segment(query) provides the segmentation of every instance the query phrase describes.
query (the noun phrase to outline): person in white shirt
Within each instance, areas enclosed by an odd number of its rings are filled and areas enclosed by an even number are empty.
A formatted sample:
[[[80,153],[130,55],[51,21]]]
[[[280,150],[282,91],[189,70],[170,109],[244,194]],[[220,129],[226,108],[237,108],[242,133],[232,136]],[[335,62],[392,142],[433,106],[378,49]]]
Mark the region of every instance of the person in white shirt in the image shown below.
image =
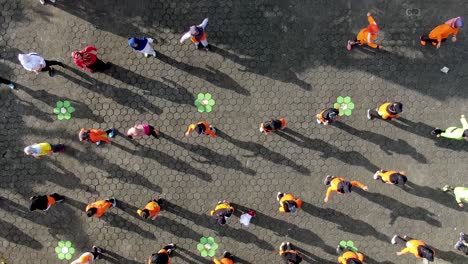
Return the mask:
[[[24,54],[20,54],[19,53],[18,58],[21,64],[26,70],[35,72],[37,74],[40,72],[48,71],[49,76],[53,77],[52,76],[54,69],[49,66],[58,65],[62,67],[66,66],[62,63],[57,61],[51,60],[46,60],[42,57],[36,53],[32,52],[34,53]]]
[[[208,51],[208,50],[212,50],[207,40],[206,28],[208,24],[208,18],[205,18],[202,22],[202,23],[197,26],[194,25],[190,27],[190,30],[183,35],[180,40],[180,43],[182,43],[186,40],[190,38],[191,38],[191,41],[195,44],[198,49],[202,49],[203,48]]]

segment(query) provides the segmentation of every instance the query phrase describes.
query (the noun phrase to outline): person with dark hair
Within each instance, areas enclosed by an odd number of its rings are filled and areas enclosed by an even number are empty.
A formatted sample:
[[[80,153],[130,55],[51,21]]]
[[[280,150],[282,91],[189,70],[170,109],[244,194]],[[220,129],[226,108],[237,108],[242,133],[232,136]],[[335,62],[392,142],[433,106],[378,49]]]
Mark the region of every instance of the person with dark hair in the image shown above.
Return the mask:
[[[457,127],[453,126],[443,130],[439,128],[435,128],[435,129],[431,131],[431,135],[438,137],[442,137],[450,139],[461,140],[463,139],[468,140],[468,123],[465,117],[465,115],[461,115],[460,122],[461,120],[462,128]]]
[[[201,121],[196,124],[192,124],[190,125],[185,133],[185,136],[189,136],[192,132],[196,132],[199,135],[206,135],[211,137],[212,138],[216,138],[216,132],[215,128],[210,125],[205,121]]]
[[[111,66],[107,63],[105,63],[97,57],[97,55],[93,52],[97,52],[97,48],[93,46],[89,45],[90,46],[86,46],[83,50],[79,51],[77,50],[72,52],[71,55],[73,59],[75,64],[82,69],[86,70],[91,73],[98,71],[103,71],[109,68]]]
[[[95,260],[102,258],[103,249],[95,246],[93,246],[91,252],[87,252],[83,253],[80,257],[71,263],[72,264],[93,264]]]
[[[58,65],[62,67],[66,66],[62,63],[57,61],[51,60],[46,60],[42,57],[36,53],[30,53],[28,54],[19,54],[18,57],[19,60],[24,69],[35,72],[37,75],[40,71],[41,72],[47,71],[50,77],[52,77],[54,71],[55,70],[49,66]]]
[[[222,226],[226,224],[227,219],[231,216],[235,209],[231,206],[229,202],[225,200],[221,201],[218,201],[218,203],[215,208],[215,209],[210,211],[210,215],[217,220],[218,224],[222,225]]]
[[[377,117],[381,118],[385,120],[391,120],[399,117],[399,114],[403,111],[403,107],[402,103],[398,102],[385,102],[376,109],[368,109],[367,112],[367,117],[370,121]]]
[[[411,253],[418,258],[423,258],[433,263],[435,254],[435,250],[425,244],[422,240],[416,240],[407,236],[401,237],[397,235],[396,235],[392,238],[391,243],[393,244],[397,244],[403,246],[405,246],[405,248],[399,252],[397,252],[397,255],[400,256],[407,253]]]
[[[272,132],[273,132],[284,129],[286,126],[286,119],[284,118],[280,118],[279,120],[277,119],[271,119],[260,124],[260,132],[264,133],[267,135]]]
[[[376,38],[378,34],[379,30],[379,28],[377,24],[372,16],[370,12],[368,12],[367,15],[369,25],[365,28],[361,29],[354,41],[350,40],[348,40],[346,48],[350,51],[350,49],[351,51],[353,46],[357,45],[361,46],[366,44],[367,45],[372,48],[377,49],[382,48],[382,46],[377,45],[374,41]]]
[[[280,255],[282,259],[284,264],[299,264],[303,259],[299,251],[295,249],[294,249],[293,245],[289,242],[283,242],[280,246],[279,251],[279,255]]]
[[[5,79],[1,77],[0,78],[0,83],[2,83],[8,85],[10,89],[15,89],[15,85],[12,81]]]
[[[154,200],[148,201],[148,202],[143,209],[138,209],[137,212],[138,215],[145,219],[151,218],[151,220],[155,220],[160,212],[161,208],[160,206],[162,202],[162,199],[157,199],[159,200]]]
[[[114,138],[116,134],[116,130],[113,128],[111,128],[105,131],[103,131],[96,129],[92,129],[82,128],[79,133],[79,140],[82,141],[88,141],[97,145],[99,145],[103,142],[109,143],[110,144],[111,142],[109,138]]]
[[[429,42],[438,49],[440,48],[442,42],[445,42],[450,35],[454,35],[452,37],[452,42],[456,42],[457,38],[456,37],[458,33],[460,28],[464,27],[464,21],[463,17],[457,17],[449,20],[433,29],[430,33],[420,36],[420,41],[423,46],[426,46],[427,42]]]
[[[463,208],[464,206],[463,202],[464,203],[468,203],[468,188],[466,187],[453,187],[449,185],[445,185],[442,189],[442,191],[447,192],[448,192],[454,195],[459,207]]]
[[[206,28],[208,24],[208,18],[205,18],[202,22],[202,23],[197,26],[194,25],[190,27],[189,31],[187,32],[181,37],[180,42],[181,43],[190,38],[197,48],[197,49],[201,49],[203,48],[207,51],[211,50],[211,46],[209,44],[207,40]]]
[[[86,207],[86,213],[88,217],[93,217],[91,216],[100,217],[111,207],[116,207],[117,202],[115,198],[111,198],[111,199],[104,200],[100,200],[90,204]]]
[[[222,258],[220,261],[218,258],[214,258],[213,260],[214,264],[234,264],[234,257],[230,252],[226,251],[223,254]]]
[[[405,185],[407,181],[407,177],[404,171],[399,171],[401,172],[390,170],[392,171],[388,171],[381,169],[374,174],[373,178],[376,180],[380,180],[384,183],[392,184],[397,185]]]
[[[176,249],[176,245],[173,243],[167,245],[156,253],[152,254],[149,258],[147,263],[150,264],[170,264],[170,256],[175,249]]]
[[[296,213],[298,209],[302,208],[302,200],[297,198],[293,195],[289,193],[284,193],[278,192],[277,196],[277,200],[278,200],[280,204],[279,211],[282,213]]]
[[[31,211],[38,210],[47,211],[50,207],[56,203],[59,203],[64,201],[65,197],[62,195],[55,193],[54,193],[50,195],[46,195],[34,196],[30,197],[31,203],[29,209]]]
[[[322,110],[318,115],[317,113],[317,118],[316,120],[318,124],[328,125],[332,123],[337,121],[339,118],[339,108],[329,108]]]
[[[141,37],[143,38],[130,37],[129,39],[128,37],[128,45],[133,49],[144,54],[145,57],[148,57],[150,55],[155,57],[157,55],[156,54],[155,50],[151,47],[150,43],[154,43],[152,38]]]
[[[364,191],[368,191],[368,187],[361,183],[357,181],[353,181],[349,182],[345,178],[329,175],[328,174],[324,180],[324,184],[327,186],[330,185],[327,190],[324,200],[325,203],[328,202],[330,194],[333,192],[338,192],[336,193],[342,194],[351,193],[352,189],[352,187],[358,187],[364,190]]]
[[[456,249],[462,252],[466,255],[468,255],[468,236],[464,234],[466,233],[461,232],[460,234],[459,241],[454,245],[455,249]]]
[[[360,264],[364,263],[365,258],[363,254],[359,252],[355,252],[350,249],[347,247],[345,248],[340,245],[339,244],[337,248],[337,252],[339,255],[338,260],[339,264]]]
[[[26,147],[24,149],[24,153],[29,156],[32,156],[37,159],[41,158],[43,156],[49,155],[53,153],[62,152],[65,150],[65,145],[61,144],[38,143],[37,143]]]
[[[159,134],[161,133],[152,126],[148,124],[138,124],[130,128],[127,132],[127,137],[130,139],[137,140],[146,135],[147,136],[152,136],[156,138],[158,138]]]

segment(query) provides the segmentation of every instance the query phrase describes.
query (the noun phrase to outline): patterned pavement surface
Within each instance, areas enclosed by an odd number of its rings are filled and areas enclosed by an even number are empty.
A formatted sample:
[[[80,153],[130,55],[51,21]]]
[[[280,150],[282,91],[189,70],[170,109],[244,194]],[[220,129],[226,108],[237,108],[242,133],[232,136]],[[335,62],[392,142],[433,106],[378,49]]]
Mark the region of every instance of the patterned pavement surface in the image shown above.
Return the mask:
[[[468,259],[452,248],[461,230],[468,231],[467,211],[458,209],[453,198],[438,189],[446,184],[459,186],[467,183],[467,143],[433,139],[429,134],[432,128],[459,125],[460,113],[468,114],[466,89],[468,45],[466,28],[462,29],[457,43],[445,42],[440,50],[420,46],[418,36],[450,18],[468,15],[468,1],[300,0],[215,1],[125,0],[62,0],[43,6],[34,0],[0,0],[0,76],[11,79],[19,85],[16,92],[4,86],[0,89],[1,176],[0,225],[1,257],[8,264],[33,260],[37,263],[61,263],[54,251],[59,240],[72,241],[77,256],[95,244],[107,250],[106,258],[98,263],[143,263],[164,245],[173,242],[179,246],[172,263],[209,263],[209,259],[200,257],[196,245],[202,236],[212,236],[219,245],[218,256],[225,250],[232,252],[240,263],[280,263],[277,248],[281,242],[287,240],[298,246],[305,257],[305,263],[336,263],[335,247],[340,240],[352,240],[367,257],[366,263],[418,263],[413,256],[395,256],[399,248],[388,243],[393,234],[405,234],[422,239],[437,248],[436,263],[466,263]],[[120,135],[109,145],[98,146],[79,142],[76,135],[81,127],[107,128],[112,126],[123,132],[141,121],[151,123],[164,134],[161,139],[143,139],[136,145]],[[385,50],[355,49],[348,53],[344,43],[367,25],[366,12],[372,12],[381,29],[377,42],[385,46]],[[237,213],[224,228],[207,216],[218,200],[230,200],[237,209],[258,211],[249,229],[240,227]],[[82,71],[73,64],[70,53],[89,44],[97,46],[99,58],[114,64],[109,72],[90,74]],[[316,124],[314,116],[320,109],[333,105],[338,96],[350,96],[356,107],[339,125],[326,127]],[[64,69],[58,67],[55,77],[25,71],[16,59],[18,52],[34,52],[69,65]],[[326,189],[322,182],[327,173],[363,182],[369,186],[369,192],[356,191],[347,196],[333,195],[326,205],[323,200]],[[210,53],[196,50],[191,43],[178,44],[178,40],[191,24],[199,24],[204,17],[209,17],[208,39],[215,49]],[[399,100],[405,105],[400,121],[368,121],[364,112],[386,100]],[[65,153],[38,160],[25,156],[21,149],[37,142],[64,143],[67,147]],[[28,212],[29,196],[54,192],[65,194],[67,200],[45,212]],[[280,215],[275,197],[278,191],[291,192],[305,201],[303,209],[296,216]],[[373,173],[380,168],[407,171],[410,183],[404,188],[385,185],[372,179]],[[149,200],[160,196],[169,202],[154,222],[140,220],[134,212]],[[113,196],[117,198],[120,206],[111,209],[100,219],[85,217],[84,208],[87,203]],[[155,39],[156,58],[146,58],[128,47],[125,40],[130,36],[147,36]],[[216,139],[182,136],[188,124],[204,119],[220,130]],[[272,117],[286,117],[289,129],[266,137],[258,132],[258,123]],[[56,101],[69,99],[76,110],[71,120],[59,122],[53,112]],[[211,113],[198,113],[194,103],[197,93],[210,92],[217,103]],[[451,69],[447,75],[439,71],[444,65]],[[419,9],[419,14],[406,15],[408,10]]]

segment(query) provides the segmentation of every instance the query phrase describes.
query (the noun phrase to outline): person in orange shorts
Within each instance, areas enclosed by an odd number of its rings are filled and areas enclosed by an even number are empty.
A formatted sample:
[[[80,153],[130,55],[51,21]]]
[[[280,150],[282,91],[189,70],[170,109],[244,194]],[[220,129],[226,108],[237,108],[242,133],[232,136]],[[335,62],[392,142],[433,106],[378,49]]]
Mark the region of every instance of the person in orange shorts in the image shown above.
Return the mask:
[[[449,20],[443,24],[440,25],[435,28],[428,34],[420,36],[420,42],[424,47],[429,41],[435,47],[440,48],[442,42],[445,42],[450,35],[452,35],[452,42],[456,42],[458,33],[460,28],[464,27],[464,19],[461,17],[457,17]]]
[[[289,242],[284,242],[280,245],[279,254],[282,258],[284,264],[299,264],[303,259],[299,251],[294,249],[292,244]]]
[[[342,256],[338,256],[338,263],[341,264],[361,264],[364,262],[364,258],[365,258],[363,254],[358,252],[355,252],[347,248],[344,248],[338,245],[337,250],[338,254]]]
[[[366,191],[368,191],[368,187],[361,183],[357,181],[352,181],[350,182],[343,178],[330,175],[327,175],[324,181],[325,186],[326,185],[330,185],[327,190],[326,195],[325,199],[324,197],[324,202],[328,202],[330,194],[333,192],[338,192],[336,193],[342,194],[351,193],[352,189],[352,187],[358,187]]]
[[[274,132],[285,128],[286,126],[286,119],[282,118],[278,120],[276,119],[271,119],[260,124],[260,132],[264,133],[267,135],[272,132]]]
[[[280,206],[279,211],[283,213],[296,213],[298,208],[299,210],[302,206],[302,201],[301,199],[297,199],[291,194],[278,192],[277,197],[278,202],[279,200]]]
[[[215,128],[214,128],[205,121],[201,121],[196,124],[193,124],[189,125],[188,129],[185,133],[185,136],[188,136],[195,131],[198,135],[206,135],[211,137],[212,138],[216,138],[216,132]]]
[[[197,48],[197,49],[201,49],[203,48],[207,51],[211,51],[211,47],[207,40],[206,28],[208,24],[208,18],[205,18],[202,22],[202,23],[197,26],[194,25],[190,27],[189,31],[184,34],[179,41],[182,43],[186,40],[190,38]]]
[[[149,201],[143,209],[138,209],[137,212],[138,215],[145,219],[151,218],[151,220],[155,220],[159,214],[161,209],[160,204],[161,206],[162,200],[163,199],[159,199],[157,200],[153,200]]]
[[[328,125],[338,120],[339,118],[339,108],[328,108],[323,110],[318,114],[317,115],[317,119],[316,119],[318,124]]]
[[[97,145],[99,145],[103,142],[110,143],[112,142],[108,139],[110,138],[114,138],[116,134],[115,128],[111,128],[105,131],[103,131],[96,129],[92,129],[82,128],[79,133],[79,140],[82,141],[88,141]]]
[[[368,12],[367,15],[368,20],[369,24],[366,28],[361,29],[356,38],[354,41],[350,40],[348,40],[347,45],[347,49],[352,51],[352,47],[356,45],[362,46],[363,45],[367,45],[372,48],[376,49],[383,48],[381,45],[377,45],[374,41],[376,38],[378,34],[379,30],[379,28],[377,24],[372,16],[370,12]]]
[[[95,246],[93,246],[92,251],[83,253],[80,257],[71,263],[72,264],[93,264],[95,260],[100,259],[102,256],[102,251],[104,251],[100,248]]]
[[[48,195],[34,196],[30,197],[31,203],[29,209],[31,211],[33,211],[37,209],[40,210],[46,211],[53,205],[58,202],[63,202],[65,198],[64,196],[56,193],[52,193],[54,194]]]
[[[373,178],[376,180],[380,180],[385,183],[397,185],[405,185],[407,181],[407,176],[406,178],[405,172],[401,171],[400,172],[396,171],[388,171],[381,169],[374,174]]]
[[[407,253],[411,253],[418,258],[422,258],[426,259],[431,262],[435,261],[434,260],[435,250],[428,246],[421,240],[416,240],[405,235],[403,238],[397,235],[396,235],[392,238],[391,243],[394,244],[398,244],[406,247],[398,253],[397,251],[397,255],[400,256]]]
[[[111,199],[97,201],[88,205],[86,208],[86,213],[88,217],[93,217],[91,216],[100,217],[111,207],[116,207],[117,202],[115,198],[111,198]]]
[[[221,260],[220,260],[216,258],[213,259],[214,264],[234,264],[234,257],[230,252],[226,251],[225,251]]]
[[[176,245],[173,243],[167,245],[162,249],[158,251],[160,252],[151,255],[149,258],[147,263],[150,264],[170,264],[170,256],[175,249],[176,249]]]
[[[385,120],[391,120],[399,117],[399,114],[403,112],[403,107],[402,103],[398,102],[385,102],[376,109],[368,109],[367,112],[367,117],[369,120],[373,120],[375,118],[381,118]]]
[[[219,201],[215,208],[215,209],[210,211],[210,215],[214,218],[218,220],[216,221],[221,225],[225,225],[227,220],[231,216],[235,209],[230,204],[230,203],[225,200],[221,201]]]

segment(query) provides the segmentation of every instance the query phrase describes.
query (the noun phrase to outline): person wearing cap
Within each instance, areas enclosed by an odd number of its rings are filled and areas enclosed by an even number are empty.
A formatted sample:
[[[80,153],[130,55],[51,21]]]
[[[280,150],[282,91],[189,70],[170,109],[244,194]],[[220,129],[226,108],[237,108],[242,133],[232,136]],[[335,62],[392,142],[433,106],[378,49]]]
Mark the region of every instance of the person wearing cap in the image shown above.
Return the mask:
[[[202,22],[202,23],[197,26],[194,25],[190,27],[189,31],[187,32],[181,37],[180,42],[181,43],[190,38],[197,48],[200,49],[204,48],[206,51],[211,50],[211,46],[209,44],[207,40],[206,28],[208,24],[208,18],[205,18]]]
[[[230,203],[225,200],[221,201],[219,201],[215,208],[215,209],[210,211],[210,215],[214,218],[217,219],[218,224],[223,225],[225,225],[227,220],[231,216],[235,209],[230,204]]]
[[[388,171],[381,169],[376,172],[373,177],[376,180],[380,180],[384,183],[392,184],[397,185],[402,185],[406,184],[407,180],[407,178],[405,174],[405,172],[401,171],[400,172],[392,170]]]
[[[53,205],[57,203],[63,202],[65,198],[64,196],[56,193],[54,193],[50,195],[44,195],[34,196],[30,197],[31,203],[29,209],[30,211],[39,210],[46,211]]]
[[[316,115],[317,119],[316,119],[318,124],[328,125],[338,120],[339,118],[339,108],[328,108],[323,110],[318,114]]]
[[[463,139],[468,140],[468,123],[464,115],[461,115],[460,122],[461,120],[462,128],[452,126],[444,130],[437,128],[431,131],[431,135],[438,137],[442,137],[450,139],[461,140]]]
[[[433,29],[430,33],[420,36],[420,43],[424,46],[429,42],[438,49],[440,48],[442,42],[445,42],[450,35],[452,35],[452,42],[456,42],[457,38],[456,37],[458,33],[460,28],[464,27],[464,19],[461,17],[457,17],[449,20]]]
[[[336,193],[342,194],[351,193],[352,189],[352,187],[358,187],[364,190],[364,191],[368,191],[368,187],[361,183],[357,181],[347,181],[345,178],[333,176],[331,175],[327,175],[324,181],[324,183],[327,187],[328,185],[331,187],[328,187],[325,198],[324,197],[324,202],[328,202],[330,194],[333,192],[338,192]]]
[[[82,128],[79,133],[79,140],[82,141],[88,141],[95,144],[99,145],[103,142],[109,143],[110,144],[111,142],[109,138],[114,138],[116,134],[115,128],[111,128],[105,131],[100,130],[96,129],[92,129]]]
[[[19,54],[18,57],[19,60],[24,69],[35,72],[37,74],[40,72],[45,72],[46,70],[51,78],[54,71],[55,70],[49,66],[58,65],[62,67],[66,66],[62,63],[58,61],[52,60],[46,60],[42,57],[36,53],[32,52],[33,53],[23,54]]]
[[[247,228],[250,226],[251,219],[256,216],[256,215],[255,211],[251,210],[250,210],[246,213],[242,213],[239,220],[241,224]]]
[[[175,249],[176,249],[176,245],[173,243],[167,245],[156,253],[152,254],[149,258],[147,263],[150,264],[170,264],[170,256]]]
[[[185,131],[185,136],[189,136],[191,133],[195,131],[198,135],[206,135],[211,137],[212,138],[216,138],[216,130],[210,125],[205,121],[201,121],[196,124],[190,124],[186,132]]]
[[[265,135],[268,135],[269,133],[284,129],[286,126],[286,119],[284,118],[280,118],[282,119],[271,119],[267,121],[261,123],[259,129],[261,133],[265,133]]]
[[[347,49],[352,51],[352,47],[356,45],[362,46],[363,45],[367,45],[372,48],[377,49],[382,48],[382,46],[375,43],[374,42],[378,34],[379,30],[379,28],[377,24],[372,16],[370,12],[368,12],[367,15],[368,20],[369,24],[366,28],[361,29],[356,38],[354,41],[350,40],[348,40],[347,45]]]
[[[466,255],[468,255],[468,237],[464,232],[460,232],[460,234],[459,241],[454,245],[455,249],[456,249],[462,252]]]
[[[147,136],[152,136],[156,138],[158,138],[159,134],[161,133],[152,126],[148,124],[138,124],[130,128],[127,132],[127,137],[130,139],[137,140],[146,135]]]
[[[148,57],[150,55],[155,57],[157,55],[156,54],[155,50],[151,47],[150,43],[154,43],[152,38],[141,37],[143,38],[130,37],[129,39],[128,37],[128,45],[133,49],[144,54],[145,57]]]
[[[97,48],[93,46],[89,45],[84,48],[84,49],[80,51],[76,50],[71,53],[71,55],[73,59],[75,64],[79,67],[84,70],[86,70],[91,73],[98,71],[103,71],[109,68],[109,64],[104,62],[98,58],[95,52],[97,52]]]
[[[454,195],[459,207],[463,208],[464,207],[464,203],[468,203],[468,187],[460,187],[462,186],[457,187],[453,187],[449,185],[445,185],[442,189],[442,191],[450,193]]]
[[[80,257],[71,263],[72,264],[93,264],[95,260],[100,259],[102,256],[102,252],[103,252],[102,248],[101,248],[94,246],[92,247],[92,251],[83,253]]]
[[[8,85],[10,89],[15,89],[15,85],[12,81],[5,79],[1,77],[0,78],[0,83]]]
[[[57,144],[41,143],[37,143],[32,145],[31,145],[24,148],[24,153],[29,156],[32,156],[37,159],[41,158],[43,156],[49,155],[53,153],[62,152],[64,151],[65,147],[63,144]]]
[[[214,258],[213,260],[214,264],[234,264],[234,257],[230,252],[226,251],[223,254],[222,258],[220,261],[218,258]]]
[[[280,246],[279,251],[279,255],[280,255],[282,259],[284,264],[299,264],[303,259],[299,251],[295,249],[294,249],[293,245],[289,242],[283,242]]]
[[[397,235],[396,235],[392,238],[391,243],[393,244],[397,244],[403,246],[405,246],[405,248],[399,252],[397,252],[397,255],[400,256],[407,253],[411,253],[418,258],[423,258],[431,262],[435,261],[434,260],[435,250],[425,244],[422,240],[416,240],[407,236],[401,237]]]
[[[148,202],[143,209],[138,209],[137,212],[138,215],[143,218],[146,219],[150,218],[151,220],[155,220],[159,214],[161,209],[160,205],[162,200],[160,199],[156,200],[154,200],[148,201]]]
[[[399,114],[403,111],[403,107],[402,103],[398,102],[386,102],[382,104],[376,109],[368,109],[367,112],[367,117],[369,120],[373,120],[373,119],[378,117],[383,119],[386,120],[391,120],[399,117]]]
[[[115,198],[111,198],[111,199],[97,201],[88,205],[87,206],[85,210],[88,217],[90,217],[94,216],[99,218],[100,217],[110,208],[112,207],[116,207],[117,202]]]
[[[278,192],[277,196],[277,200],[278,200],[280,205],[279,210],[282,213],[296,213],[298,208],[299,210],[302,206],[302,200],[297,198],[293,195],[289,193],[284,193]]]

